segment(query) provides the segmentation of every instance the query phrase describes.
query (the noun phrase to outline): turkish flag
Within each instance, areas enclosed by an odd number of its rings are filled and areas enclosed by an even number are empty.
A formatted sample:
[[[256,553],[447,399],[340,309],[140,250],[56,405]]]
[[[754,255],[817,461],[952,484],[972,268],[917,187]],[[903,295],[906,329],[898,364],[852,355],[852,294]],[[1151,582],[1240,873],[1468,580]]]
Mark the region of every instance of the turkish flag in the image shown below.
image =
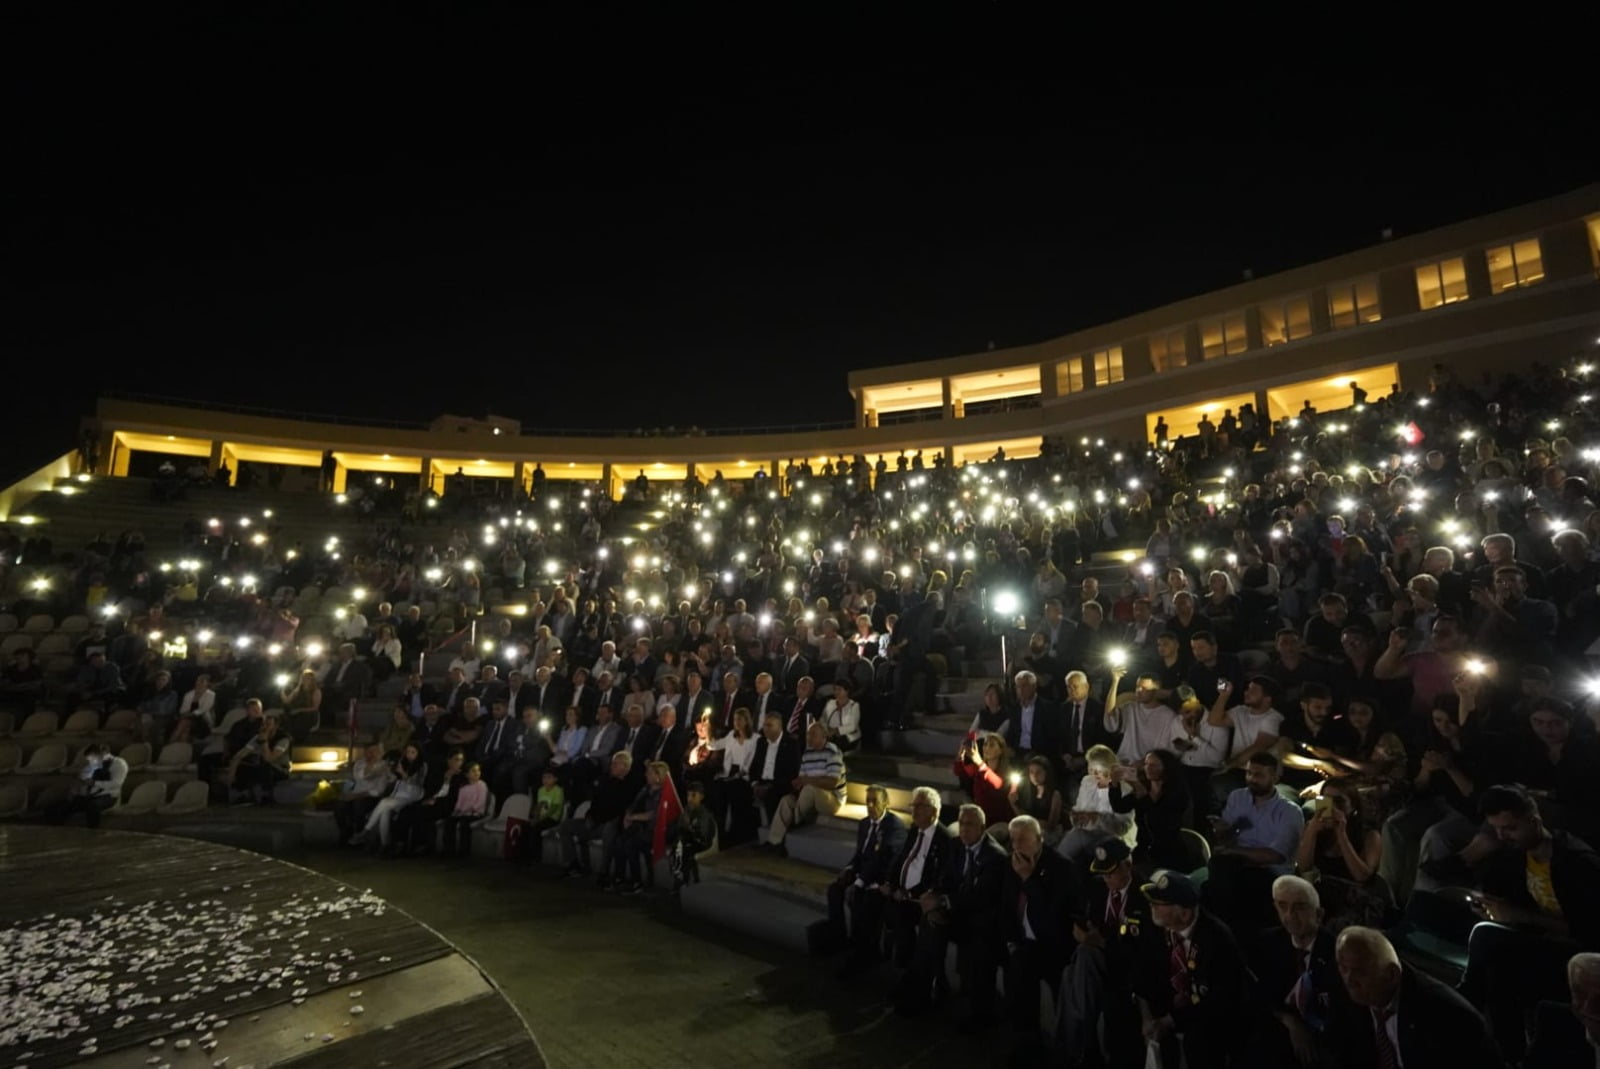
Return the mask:
[[[1424,439],[1425,435],[1415,421],[1408,421],[1403,427],[1400,435],[1408,445],[1416,446]]]
[[[526,847],[526,837],[532,834],[528,821],[515,817],[506,817],[502,849],[502,858],[513,859],[521,857]]]
[[[667,848],[666,834],[668,826],[675,826],[684,812],[671,776],[667,776],[663,778],[662,788],[654,830],[652,854],[652,859],[658,861],[665,856]]]

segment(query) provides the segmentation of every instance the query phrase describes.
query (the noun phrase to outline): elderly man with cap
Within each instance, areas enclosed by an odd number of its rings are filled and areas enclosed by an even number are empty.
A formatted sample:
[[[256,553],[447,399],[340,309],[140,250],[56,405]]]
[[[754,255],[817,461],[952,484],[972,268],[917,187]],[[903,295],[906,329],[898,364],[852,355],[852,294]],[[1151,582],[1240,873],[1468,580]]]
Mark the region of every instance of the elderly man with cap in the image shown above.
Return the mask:
[[[1249,1048],[1241,1057],[1242,1064],[1265,1067],[1294,1065],[1311,1066],[1327,1059],[1326,1033],[1336,1009],[1343,1005],[1345,995],[1334,958],[1334,938],[1323,926],[1324,913],[1316,887],[1301,877],[1286,874],[1273,881],[1272,900],[1279,924],[1259,935],[1250,948],[1250,968],[1256,979],[1253,996],[1262,1019]]]
[[[1335,1048],[1336,1064],[1345,1069],[1504,1069],[1505,1064],[1488,1035],[1484,1020],[1467,1001],[1442,983],[1401,963],[1394,947],[1380,931],[1354,925],[1341,931],[1334,946],[1337,966],[1349,999],[1327,1033]]]
[[[1133,990],[1138,999],[1144,1039],[1159,1050],[1161,1062],[1168,1069],[1222,1069],[1245,1034],[1239,1026],[1245,1006],[1247,975],[1244,959],[1230,928],[1200,906],[1200,892],[1192,880],[1180,873],[1162,870],[1140,888],[1150,903],[1156,932],[1142,942],[1134,973]]]
[[[1093,877],[1086,891],[1083,916],[1072,919],[1073,951],[1062,977],[1057,1009],[1056,1043],[1067,1065],[1096,1064],[1102,1060],[1115,1066],[1138,1060],[1140,1042],[1138,1014],[1128,997],[1141,940],[1152,937],[1151,906],[1135,880],[1130,849],[1124,841],[1113,838],[1095,847],[1090,855],[1089,872]],[[1103,1034],[1105,1049],[1099,1043]]]

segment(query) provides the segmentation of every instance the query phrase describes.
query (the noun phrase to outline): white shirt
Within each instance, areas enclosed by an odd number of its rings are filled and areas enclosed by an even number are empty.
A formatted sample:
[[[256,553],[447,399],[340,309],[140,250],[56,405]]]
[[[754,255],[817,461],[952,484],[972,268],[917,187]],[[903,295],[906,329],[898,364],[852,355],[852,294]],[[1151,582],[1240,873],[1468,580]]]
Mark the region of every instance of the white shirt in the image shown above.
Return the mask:
[[[908,863],[903,867],[901,883],[902,889],[917,887],[922,881],[922,876],[931,842],[933,828],[931,824],[928,828],[918,830],[913,828],[914,836]]]
[[[1174,717],[1166,736],[1160,745],[1178,754],[1182,764],[1190,767],[1216,769],[1221,767],[1227,759],[1230,734],[1230,727],[1211,725],[1203,716],[1198,722],[1196,734],[1192,738],[1184,727],[1181,717]],[[1192,748],[1175,746],[1178,739],[1194,744]]]
[[[724,754],[722,767],[717,778],[728,779],[736,765],[744,777],[751,773],[751,765],[759,736],[753,735],[741,741],[731,733],[709,743],[709,750],[720,751]],[[775,759],[775,748],[768,754],[769,762]]]
[[[1022,706],[1019,711],[1019,745],[1024,750],[1032,748],[1032,740],[1036,703],[1031,701],[1027,706]]]
[[[1404,1063],[1401,1051],[1398,1021],[1398,996],[1387,1008],[1389,1015],[1383,1026],[1395,1055],[1396,1065],[1403,1069]],[[1376,1011],[1369,1010],[1376,1031],[1379,1019]],[[1600,1064],[1600,1057],[1597,1057],[1597,1064]]]
[[[838,734],[852,742],[858,742],[861,735],[859,724],[860,714],[859,704],[849,700],[841,707],[835,699],[830,699],[825,707],[821,721],[830,734]]]
[[[216,691],[208,689],[203,694],[192,689],[184,695],[178,715],[197,715],[214,724],[214,709],[216,697]]]
[[[101,759],[98,763],[85,766],[79,775],[85,784],[85,794],[120,799],[122,788],[129,770],[127,762],[120,757],[113,756]],[[96,770],[103,767],[108,771],[109,778],[104,780],[93,779],[93,775]]]
[[[771,782],[775,777],[776,762],[781,746],[781,737],[779,742],[773,742],[769,740],[767,745],[764,765],[760,776],[755,778]]]
[[[1151,706],[1135,701],[1120,706],[1107,715],[1107,719],[1121,726],[1113,729],[1122,731],[1122,739],[1117,751],[1120,760],[1131,763],[1141,760],[1149,751],[1165,746],[1173,724],[1179,717],[1170,707],[1159,703]]]
[[[1091,812],[1098,814],[1093,829],[1124,840],[1131,846],[1135,838],[1135,827],[1134,816],[1131,812],[1125,814],[1113,812],[1110,802],[1110,787],[1104,788],[1099,787],[1093,775],[1089,773],[1082,778],[1076,800],[1073,807],[1074,811]]]
[[[1229,753],[1230,758],[1253,744],[1259,735],[1280,735],[1283,715],[1274,709],[1259,713],[1247,706],[1241,704],[1231,708],[1227,713],[1233,728],[1232,744]]]

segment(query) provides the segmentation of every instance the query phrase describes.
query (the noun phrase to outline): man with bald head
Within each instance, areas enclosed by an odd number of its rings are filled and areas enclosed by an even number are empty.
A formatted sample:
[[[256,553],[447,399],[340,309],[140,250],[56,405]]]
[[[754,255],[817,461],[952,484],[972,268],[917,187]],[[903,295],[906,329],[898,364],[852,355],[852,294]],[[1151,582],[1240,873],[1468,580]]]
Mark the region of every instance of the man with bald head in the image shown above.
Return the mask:
[[[1572,957],[1567,964],[1568,1001],[1564,1003],[1549,1002],[1540,1005],[1536,1039],[1529,1049],[1524,1065],[1541,1069],[1593,1069],[1600,1064],[1600,952],[1580,952]]]
[[[1488,1035],[1485,1021],[1467,1001],[1444,984],[1401,963],[1394,947],[1380,931],[1354,925],[1341,931],[1335,945],[1336,964],[1350,1003],[1330,1030],[1338,1065],[1352,1069],[1505,1069],[1505,1063]]]

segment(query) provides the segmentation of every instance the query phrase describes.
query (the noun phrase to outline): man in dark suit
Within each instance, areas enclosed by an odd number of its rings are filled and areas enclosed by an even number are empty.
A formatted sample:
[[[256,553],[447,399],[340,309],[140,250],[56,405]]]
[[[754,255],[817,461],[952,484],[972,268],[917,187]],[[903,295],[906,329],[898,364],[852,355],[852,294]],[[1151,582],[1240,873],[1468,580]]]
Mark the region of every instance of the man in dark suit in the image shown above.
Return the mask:
[[[542,716],[551,718],[559,723],[563,717],[567,705],[565,687],[548,666],[541,666],[535,673],[532,704],[535,704]]]
[[[783,699],[781,708],[785,717],[785,732],[803,740],[809,723],[820,718],[824,708],[824,703],[814,695],[814,680],[808,675],[798,678],[795,692]]]
[[[1244,1011],[1248,977],[1245,961],[1230,929],[1200,906],[1199,889],[1185,874],[1163,870],[1141,888],[1150,905],[1155,929],[1142,941],[1135,967],[1133,989],[1139,1000],[1143,1034],[1147,1041],[1159,1042],[1165,1066],[1176,1067],[1183,1061],[1191,1069],[1223,1069],[1246,1034],[1239,1026]]]
[[[888,811],[888,791],[880,786],[868,786],[866,793],[867,816],[858,822],[855,853],[828,890],[829,921],[835,944],[842,946],[849,943],[850,954],[840,973],[852,973],[870,966],[878,957],[885,898],[877,891],[899,854],[905,835],[905,826],[896,814]],[[847,912],[850,923],[847,931]]]
[[[614,683],[613,677],[610,672],[602,671],[597,678],[593,710],[603,705],[609,707],[614,714],[623,707],[625,696],[624,691]]]
[[[1345,1069],[1383,1069],[1403,1065],[1405,1069],[1504,1069],[1505,1064],[1489,1036],[1484,1019],[1465,999],[1438,981],[1401,963],[1393,946],[1381,932],[1356,925],[1343,930],[1337,938],[1335,959],[1349,999],[1346,1010],[1330,1029],[1338,1064]]]
[[[717,709],[716,697],[704,687],[703,678],[697,671],[686,672],[682,723],[692,730],[699,722],[703,714],[709,712],[713,714],[713,725],[715,722],[714,715]]]
[[[633,757],[629,776],[637,780],[636,787],[644,783],[645,764],[653,758],[662,732],[657,725],[644,723],[642,710],[635,706],[629,708],[626,717],[627,726],[621,748]]]
[[[1039,695],[1037,678],[1032,671],[1024,670],[1016,674],[1013,681],[1015,696],[1008,722],[1006,740],[1013,751],[1023,754],[1040,753],[1058,761],[1063,750],[1064,733],[1061,708]]]
[[[757,742],[750,771],[752,792],[762,807],[766,823],[770,825],[779,801],[793,790],[793,780],[798,778],[802,751],[801,744],[784,732],[782,717],[772,713],[761,724],[761,736]]]
[[[997,971],[1003,947],[1000,889],[1009,866],[1007,852],[986,834],[986,819],[981,808],[970,803],[961,806],[958,820],[959,840],[945,849],[945,859],[935,887],[918,900],[923,913],[911,966],[901,980],[896,1001],[898,1011],[915,1014],[937,1003],[944,993],[944,966],[948,944],[955,942],[961,987],[968,1000],[968,1023],[978,1027],[993,1021]]]
[[[1072,933],[1075,947],[1060,980],[1056,1044],[1066,1064],[1127,1064],[1134,1060],[1142,1044],[1137,1013],[1129,999],[1115,997],[1130,990],[1139,947],[1153,926],[1149,904],[1135,879],[1129,846],[1120,839],[1110,839],[1094,848],[1089,863],[1090,881],[1083,903],[1083,914],[1072,918]],[[1105,1050],[1098,1039],[1103,1033]]]
[[[683,764],[690,737],[688,729],[678,721],[677,709],[665,705],[659,711],[655,726],[657,731],[649,760],[664,762],[671,768],[675,782],[681,779]]]
[[[1273,883],[1271,898],[1280,924],[1260,934],[1249,949],[1249,962],[1256,980],[1252,999],[1260,1021],[1250,1043],[1250,1054],[1260,1066],[1310,1064],[1329,1055],[1327,1030],[1336,1016],[1344,1012],[1345,992],[1335,960],[1333,935],[1322,928],[1323,911],[1316,887],[1300,877],[1284,874]]]
[[[784,641],[784,656],[774,667],[774,687],[781,695],[795,695],[800,678],[810,675],[810,662],[802,655],[799,641],[792,636]]]
[[[1062,759],[1069,774],[1080,775],[1087,769],[1086,752],[1095,745],[1102,744],[1116,751],[1121,741],[1120,734],[1106,730],[1103,702],[1091,696],[1089,680],[1085,673],[1074,670],[1066,676],[1067,699],[1061,708],[1062,726]]]
[[[507,675],[505,699],[510,715],[519,720],[524,709],[535,703],[535,695],[532,687],[527,686],[522,672],[514,670]]]
[[[436,703],[439,699],[436,688],[430,684],[425,683],[421,675],[417,673],[411,673],[408,679],[406,688],[399,700],[400,704],[414,720],[421,718],[427,706]]]
[[[1600,1062],[1597,1052],[1600,1048],[1600,953],[1584,952],[1572,956],[1567,967],[1569,999],[1564,1003],[1543,1002],[1538,1009],[1535,1037],[1523,1065],[1543,1069],[1594,1069]]]
[[[752,710],[752,723],[759,726],[764,724],[765,719],[755,716],[753,693],[740,688],[740,676],[732,672],[725,672],[721,678],[721,687],[715,698],[713,721],[713,733],[717,737],[727,734],[732,726],[732,713],[738,709],[743,708]]]
[[[754,676],[754,690],[749,699],[753,722],[761,723],[770,712],[785,715],[787,707],[783,696],[775,689],[773,679],[770,674],[763,672]],[[804,738],[804,725],[798,738],[803,744]]]
[[[323,714],[342,717],[346,711],[349,701],[367,696],[371,689],[371,671],[364,662],[356,660],[356,646],[352,643],[343,643],[338,650],[338,659],[330,668],[323,683]]]
[[[924,917],[923,896],[937,889],[946,857],[956,839],[938,821],[942,800],[934,788],[925,786],[914,789],[911,807],[912,825],[885,881],[879,885],[879,893],[886,899],[885,923],[889,933],[892,959],[897,966],[905,968],[911,964],[919,927]]]
[[[492,664],[484,664],[481,669],[480,678],[474,688],[474,694],[479,700],[481,706],[491,709],[494,701],[504,701],[508,690],[506,683],[499,676],[498,667]]]
[[[504,698],[492,701],[490,717],[483,722],[473,753],[473,759],[481,765],[483,780],[489,784],[489,790],[504,799],[510,792],[513,757],[517,741],[522,735],[522,726],[518,720],[509,716]]]
[[[441,702],[446,714],[452,716],[459,713],[465,700],[474,696],[472,685],[468,683],[462,668],[456,667],[449,670],[449,677]]]
[[[597,688],[589,683],[589,673],[587,668],[579,667],[573,671],[570,690],[566,693],[562,715],[564,717],[566,708],[576,707],[579,711],[581,724],[589,724],[593,722],[595,708],[597,704]]]
[[[1039,982],[1047,983],[1054,991],[1058,984],[1067,958],[1069,905],[1072,900],[1074,878],[1071,863],[1044,844],[1042,830],[1036,818],[1024,815],[1010,821],[1011,863],[1003,884],[1000,900],[1005,911],[1005,937],[1008,947],[1004,984],[1009,1018],[1028,1043],[1039,1037]]]

